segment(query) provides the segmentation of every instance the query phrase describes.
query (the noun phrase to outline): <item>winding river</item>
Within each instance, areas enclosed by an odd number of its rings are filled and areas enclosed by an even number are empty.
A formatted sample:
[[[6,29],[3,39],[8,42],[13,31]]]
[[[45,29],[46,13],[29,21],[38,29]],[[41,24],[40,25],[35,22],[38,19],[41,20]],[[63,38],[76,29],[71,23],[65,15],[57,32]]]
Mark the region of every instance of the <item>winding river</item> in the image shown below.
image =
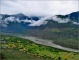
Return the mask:
[[[36,37],[31,36],[19,35],[15,34],[17,35],[11,34],[6,34],[9,35],[16,36],[22,38],[27,39],[34,42],[35,43],[44,45],[53,47],[64,50],[68,51],[79,52],[79,50],[74,49],[61,46],[53,43],[52,40],[43,39]]]

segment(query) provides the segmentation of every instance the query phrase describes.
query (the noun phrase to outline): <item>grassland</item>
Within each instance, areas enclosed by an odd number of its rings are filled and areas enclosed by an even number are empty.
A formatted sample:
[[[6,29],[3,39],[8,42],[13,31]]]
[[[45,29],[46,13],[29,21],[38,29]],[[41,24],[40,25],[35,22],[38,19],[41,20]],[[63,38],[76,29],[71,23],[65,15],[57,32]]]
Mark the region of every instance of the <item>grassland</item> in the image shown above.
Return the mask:
[[[79,54],[74,52],[67,51],[55,48],[48,46],[46,46],[38,44],[35,43],[26,39],[21,38],[17,37],[4,35],[0,35],[0,47],[1,47],[0,51],[1,49],[0,53],[1,57],[0,58],[4,60],[78,60],[79,58]]]

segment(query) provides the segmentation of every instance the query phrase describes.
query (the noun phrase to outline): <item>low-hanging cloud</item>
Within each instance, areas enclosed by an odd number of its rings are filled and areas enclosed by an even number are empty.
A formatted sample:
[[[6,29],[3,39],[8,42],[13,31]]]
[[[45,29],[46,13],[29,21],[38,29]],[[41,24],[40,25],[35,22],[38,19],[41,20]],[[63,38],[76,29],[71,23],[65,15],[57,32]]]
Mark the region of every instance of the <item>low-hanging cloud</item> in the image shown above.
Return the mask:
[[[31,26],[38,26],[47,24],[49,20],[58,22],[59,23],[68,23],[70,20],[67,18],[63,19],[59,18],[56,16],[47,16],[43,18],[42,18],[34,23],[28,25]]]
[[[41,17],[38,21],[32,20],[33,19],[29,20],[26,18],[25,20],[21,20],[18,18],[16,18],[12,16],[8,17],[3,20],[2,21],[2,16],[0,16],[0,26],[7,27],[7,25],[11,22],[15,22],[22,23],[20,22],[29,23],[28,26],[37,26],[46,25],[47,24],[49,20],[58,22],[59,23],[67,23],[72,20],[68,19],[70,18],[65,18],[63,19],[59,18],[56,16],[50,16],[52,15],[49,16]],[[73,24],[75,24],[79,25],[79,23],[75,22],[72,21]]]
[[[35,20],[31,20],[25,19],[26,20],[21,20],[18,18],[16,18],[12,16],[8,17],[3,20],[2,17],[4,17],[0,15],[0,26],[7,27],[7,25],[11,22],[16,22],[21,23],[22,22],[27,23],[31,23],[29,24],[35,23]]]

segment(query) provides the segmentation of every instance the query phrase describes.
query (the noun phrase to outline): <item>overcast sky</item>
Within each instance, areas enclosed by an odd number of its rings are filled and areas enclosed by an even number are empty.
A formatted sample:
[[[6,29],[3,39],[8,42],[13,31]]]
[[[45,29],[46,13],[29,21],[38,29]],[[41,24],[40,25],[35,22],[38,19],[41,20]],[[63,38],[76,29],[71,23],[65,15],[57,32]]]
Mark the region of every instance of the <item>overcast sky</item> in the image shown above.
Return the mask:
[[[20,0],[1,0],[1,7],[0,11],[1,9],[1,14],[12,14],[23,13],[27,15],[55,15],[62,14],[63,15],[78,11],[78,0],[58,0],[44,1],[45,0],[41,1],[32,0],[34,1],[30,0],[31,1],[22,0],[24,1]]]

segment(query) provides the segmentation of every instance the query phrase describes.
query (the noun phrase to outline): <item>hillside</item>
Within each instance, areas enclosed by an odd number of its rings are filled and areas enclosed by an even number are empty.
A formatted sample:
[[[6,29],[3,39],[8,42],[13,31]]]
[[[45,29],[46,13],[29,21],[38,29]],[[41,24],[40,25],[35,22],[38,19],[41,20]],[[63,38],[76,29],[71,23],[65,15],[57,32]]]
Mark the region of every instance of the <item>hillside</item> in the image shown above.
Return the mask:
[[[25,39],[13,36],[5,35],[0,35],[0,44],[1,42],[0,46],[1,48],[0,53],[1,57],[0,58],[4,60],[14,60],[18,59],[21,60],[25,59],[30,60],[28,59],[33,60],[38,60],[36,59],[41,60],[78,60],[79,58],[79,56],[78,58],[79,54],[75,52],[67,51],[55,48],[48,46],[37,44],[33,42],[28,40],[29,39]]]
[[[0,14],[0,24],[1,22],[0,27],[1,29],[0,30],[1,34],[2,32],[5,33],[15,33],[15,34],[17,33],[27,35],[34,36],[47,39],[52,39],[54,42],[55,43],[63,46],[72,48],[77,49],[78,49],[78,32],[79,34],[78,29],[79,31],[78,26],[79,26],[78,17],[79,12],[73,12],[73,13],[65,15],[48,16],[27,16],[21,13],[13,15]]]

